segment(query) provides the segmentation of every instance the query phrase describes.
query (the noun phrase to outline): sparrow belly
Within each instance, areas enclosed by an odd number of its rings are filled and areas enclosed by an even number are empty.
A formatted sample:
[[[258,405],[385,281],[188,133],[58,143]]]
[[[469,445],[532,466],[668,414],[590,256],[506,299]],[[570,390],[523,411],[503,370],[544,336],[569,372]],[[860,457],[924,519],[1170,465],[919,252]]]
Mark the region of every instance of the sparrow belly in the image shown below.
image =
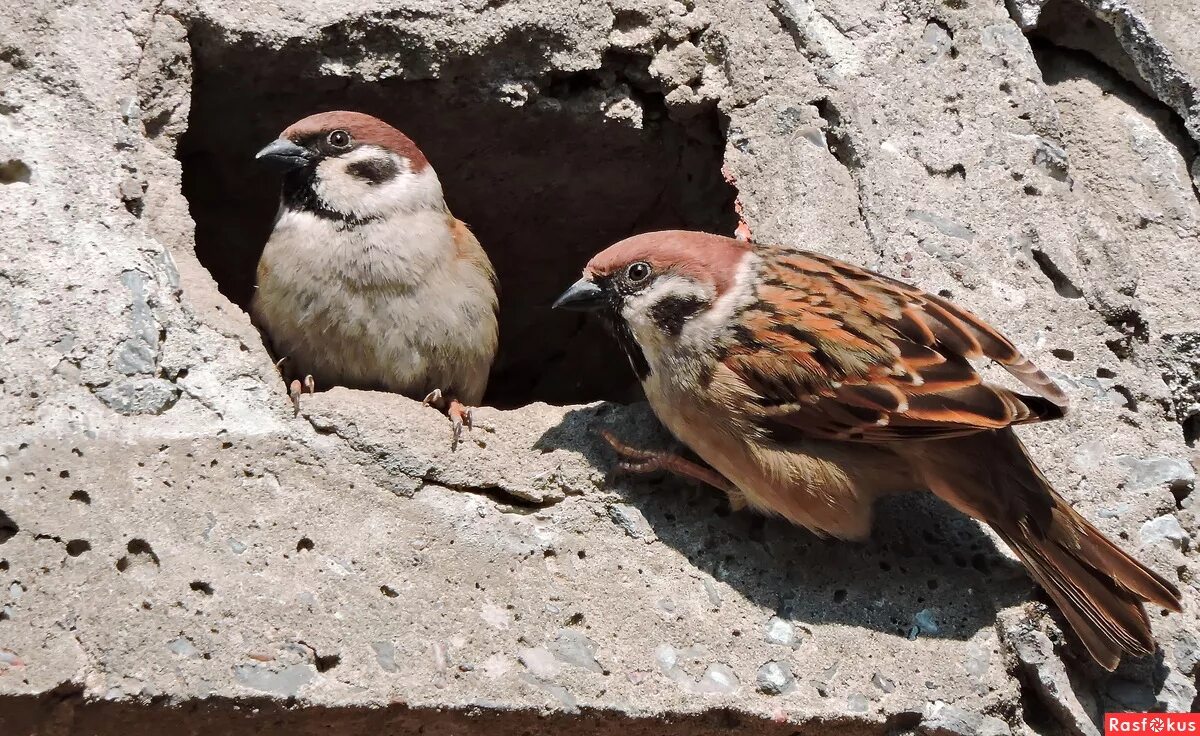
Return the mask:
[[[871,532],[872,506],[882,487],[890,491],[911,490],[919,486],[912,480],[907,464],[887,451],[869,445],[803,440],[781,444],[765,438],[758,429],[719,403],[698,403],[686,392],[662,385],[651,376],[643,385],[654,411],[671,433],[742,491],[748,504],[761,512],[779,515],[816,533],[847,539],[862,539]]]
[[[273,259],[272,238],[260,264],[259,283],[252,307],[254,319],[267,334],[289,377],[311,374],[319,387],[341,386],[395,392],[420,400],[435,388],[471,406],[482,399],[496,343],[496,319],[489,300],[475,288],[461,288],[461,274],[456,280],[441,266],[428,271],[419,283],[363,283],[360,275],[297,257],[298,248],[288,249],[289,261]]]

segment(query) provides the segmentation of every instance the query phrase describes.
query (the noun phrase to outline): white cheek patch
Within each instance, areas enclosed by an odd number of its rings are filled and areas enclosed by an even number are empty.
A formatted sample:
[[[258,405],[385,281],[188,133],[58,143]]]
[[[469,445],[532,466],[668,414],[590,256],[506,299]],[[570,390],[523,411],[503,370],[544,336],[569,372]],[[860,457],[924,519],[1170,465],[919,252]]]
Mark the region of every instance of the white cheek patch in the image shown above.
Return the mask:
[[[655,318],[655,307],[667,299],[709,302],[714,297],[712,288],[687,278],[673,275],[666,275],[659,278],[649,287],[643,291],[626,297],[622,310],[622,314],[638,342],[647,353],[659,353],[678,341],[679,336],[666,333]]]
[[[726,335],[737,313],[755,299],[755,282],[759,258],[749,253],[739,262],[732,287],[716,299],[714,286],[675,275],[663,276],[644,291],[626,298],[621,313],[653,367],[689,356],[711,352]],[[674,333],[664,329],[661,319],[655,320],[655,306],[661,306],[665,299],[685,301],[692,300],[704,303],[698,310],[680,323]]]
[[[374,218],[396,213],[445,208],[440,182],[431,166],[414,173],[409,160],[377,146],[364,145],[343,156],[327,158],[317,165],[313,190],[318,199],[330,210],[360,219]],[[395,169],[394,177],[377,182],[351,170],[375,159],[390,159]]]

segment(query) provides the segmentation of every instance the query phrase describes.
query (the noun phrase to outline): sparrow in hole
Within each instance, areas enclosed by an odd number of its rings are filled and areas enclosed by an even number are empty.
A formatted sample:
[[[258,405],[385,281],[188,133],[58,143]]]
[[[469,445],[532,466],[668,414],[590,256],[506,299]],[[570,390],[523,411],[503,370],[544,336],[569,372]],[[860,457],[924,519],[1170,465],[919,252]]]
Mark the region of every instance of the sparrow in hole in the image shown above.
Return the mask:
[[[498,342],[496,274],[485,252],[467,226],[449,212],[437,174],[419,148],[407,136],[377,118],[357,112],[336,111],[312,115],[293,124],[256,155],[258,159],[277,164],[284,170],[280,208],[260,261],[250,312],[278,358],[298,413],[300,392],[331,385],[399,393],[445,410],[453,421],[453,444],[471,423],[470,408],[482,401]]]
[[[583,276],[556,301],[557,308],[598,312],[612,328],[660,421],[711,468],[664,452],[636,450],[608,437],[630,471],[667,470],[711,484],[730,495],[731,504],[781,516],[820,535],[856,540],[869,535],[873,501],[883,494],[924,489],[994,529],[1052,598],[1093,658],[1107,670],[1116,667],[1123,652],[1142,657],[1156,649],[1143,601],[1180,612],[1179,589],[1117,547],[1059,496],[1034,464],[1011,427],[1062,417],[1066,395],[1007,339],[967,310],[901,282],[818,254],[694,232],[670,231],[635,236],[609,247],[587,263]],[[1030,396],[984,382],[969,361],[980,357],[998,362],[1030,391]]]

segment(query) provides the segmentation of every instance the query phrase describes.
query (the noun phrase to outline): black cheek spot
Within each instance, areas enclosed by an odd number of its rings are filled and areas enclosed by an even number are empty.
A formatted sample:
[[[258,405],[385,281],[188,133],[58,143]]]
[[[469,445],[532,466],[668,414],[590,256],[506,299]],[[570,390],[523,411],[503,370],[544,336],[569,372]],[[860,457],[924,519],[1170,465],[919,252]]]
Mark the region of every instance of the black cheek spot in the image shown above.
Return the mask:
[[[676,336],[680,333],[685,323],[694,316],[698,311],[707,306],[709,302],[700,296],[690,295],[669,295],[660,300],[651,307],[651,318],[663,331],[671,335]]]
[[[354,162],[347,167],[347,171],[352,175],[366,181],[372,185],[379,185],[394,179],[398,172],[397,163],[390,157],[379,157]]]

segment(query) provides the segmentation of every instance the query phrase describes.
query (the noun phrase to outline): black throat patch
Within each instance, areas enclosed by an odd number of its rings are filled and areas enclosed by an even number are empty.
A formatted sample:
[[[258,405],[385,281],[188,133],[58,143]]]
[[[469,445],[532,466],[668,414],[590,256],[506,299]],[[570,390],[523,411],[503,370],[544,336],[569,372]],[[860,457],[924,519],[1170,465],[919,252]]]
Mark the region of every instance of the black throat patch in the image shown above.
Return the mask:
[[[341,229],[350,229],[380,219],[378,216],[360,217],[330,209],[318,198],[314,190],[316,179],[315,167],[309,166],[286,173],[282,186],[282,199],[285,206],[291,210],[307,212],[339,224]]]
[[[651,368],[643,352],[625,321],[614,311],[606,311],[603,320],[606,326],[614,336],[620,347],[627,357],[636,376],[639,381],[643,381],[651,374]]]

